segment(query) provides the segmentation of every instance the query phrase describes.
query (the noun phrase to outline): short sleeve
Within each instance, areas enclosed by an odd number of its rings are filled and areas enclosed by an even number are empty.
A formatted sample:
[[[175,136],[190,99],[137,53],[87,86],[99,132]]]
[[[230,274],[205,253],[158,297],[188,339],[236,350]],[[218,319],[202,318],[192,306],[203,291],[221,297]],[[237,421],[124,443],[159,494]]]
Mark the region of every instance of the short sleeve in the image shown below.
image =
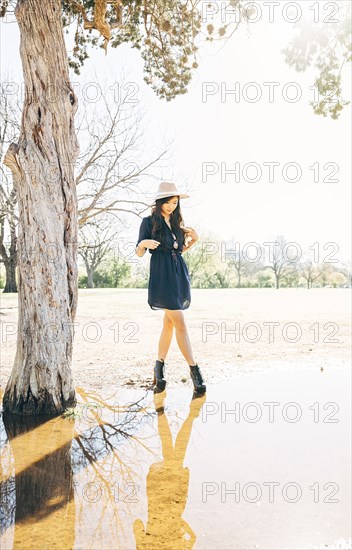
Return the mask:
[[[136,245],[137,246],[142,240],[151,238],[151,231],[150,216],[148,217],[144,217],[140,225],[139,234],[138,239]]]

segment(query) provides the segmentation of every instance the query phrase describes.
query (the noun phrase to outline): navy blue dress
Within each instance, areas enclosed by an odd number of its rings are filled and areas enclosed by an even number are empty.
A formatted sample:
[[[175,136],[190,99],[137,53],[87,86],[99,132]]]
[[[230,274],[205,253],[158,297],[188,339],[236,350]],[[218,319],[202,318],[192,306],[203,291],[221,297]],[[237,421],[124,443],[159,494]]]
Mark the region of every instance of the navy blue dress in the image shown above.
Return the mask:
[[[184,245],[181,234],[176,235],[178,244],[177,250],[173,246],[174,239],[171,230],[163,217],[161,234],[157,235],[152,235],[152,215],[143,218],[140,226],[138,239],[136,246],[144,239],[153,239],[162,243],[155,249],[148,249],[151,255],[150,262],[150,270],[148,286],[148,303],[152,310],[164,309],[177,310],[183,310],[189,308],[191,301],[190,285],[191,283],[190,277],[186,263],[181,253]]]

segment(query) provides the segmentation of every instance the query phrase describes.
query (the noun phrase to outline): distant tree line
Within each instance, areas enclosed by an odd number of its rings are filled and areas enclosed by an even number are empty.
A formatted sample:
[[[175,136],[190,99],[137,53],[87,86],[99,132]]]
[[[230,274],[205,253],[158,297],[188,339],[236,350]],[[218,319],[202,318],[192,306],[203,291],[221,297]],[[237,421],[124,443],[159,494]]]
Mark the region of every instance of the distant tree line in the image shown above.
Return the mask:
[[[352,284],[351,263],[338,261],[333,255],[324,253],[324,258],[315,258],[313,252],[309,255],[305,254],[297,260],[297,248],[286,241],[283,236],[278,236],[267,249],[265,255],[262,248],[259,249],[260,259],[250,258],[245,249],[209,237],[201,240],[183,255],[190,274],[192,288],[309,288],[350,288]],[[90,232],[86,231],[82,238],[79,249],[79,288],[147,288],[149,275],[149,255],[141,259],[130,253],[130,248],[126,246],[126,253],[122,252],[124,248],[119,246],[118,233],[111,230],[108,224],[90,222],[89,227]],[[0,288],[4,288],[5,278],[2,272],[0,278]]]

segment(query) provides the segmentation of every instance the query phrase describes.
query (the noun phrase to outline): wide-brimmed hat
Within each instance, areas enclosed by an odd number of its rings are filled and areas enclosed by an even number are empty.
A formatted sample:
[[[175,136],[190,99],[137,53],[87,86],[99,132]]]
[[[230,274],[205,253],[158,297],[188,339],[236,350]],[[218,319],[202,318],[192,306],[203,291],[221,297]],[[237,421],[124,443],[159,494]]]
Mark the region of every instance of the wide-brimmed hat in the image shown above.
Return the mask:
[[[177,188],[175,184],[171,182],[161,182],[159,185],[157,192],[154,198],[154,202],[158,199],[163,198],[177,196],[181,199],[182,198],[186,198],[190,197],[190,195],[183,193],[180,192]]]

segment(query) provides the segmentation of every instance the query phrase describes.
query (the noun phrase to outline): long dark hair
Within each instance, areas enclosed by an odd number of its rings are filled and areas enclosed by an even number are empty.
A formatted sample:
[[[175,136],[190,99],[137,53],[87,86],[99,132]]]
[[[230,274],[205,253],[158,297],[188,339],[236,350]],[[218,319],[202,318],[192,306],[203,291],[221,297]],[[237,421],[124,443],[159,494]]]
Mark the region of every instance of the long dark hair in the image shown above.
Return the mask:
[[[163,217],[161,209],[162,204],[167,202],[174,197],[172,196],[163,198],[157,199],[154,206],[152,206],[152,210],[151,214],[152,218],[152,234],[156,240],[158,240],[163,244],[163,228],[164,230],[163,221]],[[180,244],[184,242],[185,233],[184,226],[185,228],[184,222],[181,211],[180,204],[180,199],[178,195],[174,195],[178,197],[178,203],[176,208],[170,215],[170,220],[169,220],[172,230],[176,235]]]

